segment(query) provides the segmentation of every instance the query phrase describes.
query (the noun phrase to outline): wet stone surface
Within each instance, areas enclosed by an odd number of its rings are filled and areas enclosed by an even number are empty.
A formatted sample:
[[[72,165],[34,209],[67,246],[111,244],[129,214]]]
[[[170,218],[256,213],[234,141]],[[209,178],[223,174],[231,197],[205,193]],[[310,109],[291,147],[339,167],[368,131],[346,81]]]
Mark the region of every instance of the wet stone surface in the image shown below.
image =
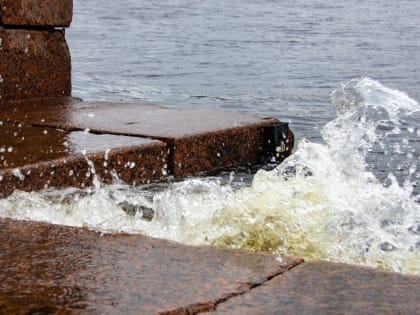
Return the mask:
[[[5,197],[16,189],[28,191],[42,189],[46,187],[82,187],[90,185],[95,174],[99,176],[103,182],[111,182],[113,174],[117,175],[120,179],[128,183],[144,184],[153,181],[161,180],[167,164],[167,149],[165,144],[159,141],[135,137],[120,136],[104,134],[98,135],[80,131],[69,132],[49,127],[35,127],[19,124],[14,124],[0,120],[0,197]]]
[[[70,53],[64,37],[64,30],[43,30],[5,29],[0,26],[0,107],[3,102],[14,100],[61,96],[69,96],[71,93],[71,74]]]
[[[0,310],[5,314],[68,313],[123,314],[192,314],[213,309],[216,305],[233,296],[247,292],[254,286],[260,285],[272,277],[281,274],[302,261],[297,259],[285,258],[283,263],[279,263],[274,256],[233,250],[217,249],[209,247],[191,247],[138,235],[104,235],[83,229],[51,225],[44,223],[17,221],[6,219],[0,219],[0,267],[2,271],[0,275]]]
[[[374,269],[326,262],[307,262],[280,276],[275,278],[245,294],[231,299],[219,305],[213,314],[340,314],[419,314],[420,306],[420,277],[380,271]]]
[[[8,104],[0,110],[2,116],[14,121],[61,128],[67,130],[84,129],[89,127],[92,131],[99,132],[148,137],[166,142],[170,148],[168,169],[170,173],[179,178],[190,175],[215,171],[222,168],[262,163],[278,155],[277,160],[280,161],[289,155],[293,147],[293,135],[289,128],[284,124],[273,118],[263,118],[247,114],[227,112],[213,109],[176,109],[144,104],[125,104],[82,102],[72,99],[58,99],[47,101],[41,104],[36,102],[17,102]],[[34,113],[28,116],[28,112]]]
[[[32,26],[43,27],[68,27],[71,23],[73,11],[73,0],[0,0],[0,25],[11,26],[23,26],[28,27]]]

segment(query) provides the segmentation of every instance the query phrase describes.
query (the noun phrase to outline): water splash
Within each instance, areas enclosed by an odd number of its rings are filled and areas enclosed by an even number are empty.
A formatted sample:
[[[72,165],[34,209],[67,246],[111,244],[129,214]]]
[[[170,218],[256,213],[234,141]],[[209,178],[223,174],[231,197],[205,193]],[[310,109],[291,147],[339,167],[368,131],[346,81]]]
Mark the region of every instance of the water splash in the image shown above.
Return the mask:
[[[142,233],[190,244],[206,244],[291,255],[312,259],[320,259],[373,266],[401,272],[420,273],[420,207],[417,183],[419,178],[419,104],[400,91],[392,90],[369,78],[358,78],[342,85],[331,94],[332,102],[337,111],[337,118],[325,125],[322,131],[323,143],[314,143],[302,138],[295,153],[272,171],[258,170],[249,185],[242,185],[239,177],[194,179],[157,187],[129,187],[120,183],[112,186],[97,185],[92,191],[69,190],[65,192],[24,193],[16,192],[7,199],[0,200],[0,215],[77,226],[85,226],[103,231],[122,231],[130,233]],[[151,221],[145,220],[142,211],[152,210],[154,214]],[[133,215],[127,214],[124,204],[139,210]]]

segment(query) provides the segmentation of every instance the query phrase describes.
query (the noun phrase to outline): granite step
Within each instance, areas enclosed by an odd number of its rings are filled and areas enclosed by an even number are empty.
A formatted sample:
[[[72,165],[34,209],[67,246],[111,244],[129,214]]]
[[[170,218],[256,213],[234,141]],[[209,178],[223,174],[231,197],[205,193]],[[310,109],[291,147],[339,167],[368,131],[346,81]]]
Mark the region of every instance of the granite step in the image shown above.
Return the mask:
[[[239,250],[197,246],[193,247],[141,235],[105,234],[82,228],[60,226],[37,222],[16,221],[0,217],[0,241],[2,245],[0,259],[0,314],[196,314],[203,313],[226,314],[420,314],[420,277],[382,271],[370,268],[321,261],[305,262],[301,259],[289,257],[277,257],[269,254],[253,253]]]
[[[42,128],[53,128],[62,130],[61,135],[72,134],[77,131],[97,135],[112,135],[130,138],[126,141],[121,137],[121,147],[129,145],[130,139],[137,138],[159,141],[166,147],[166,152],[157,154],[156,159],[165,160],[164,165],[156,164],[153,173],[182,179],[187,176],[214,173],[223,169],[241,166],[249,166],[274,161],[279,162],[291,154],[293,146],[293,134],[288,127],[287,123],[283,123],[273,118],[263,118],[252,115],[205,108],[167,108],[155,105],[143,104],[85,102],[75,98],[49,98],[43,99],[7,102],[0,107],[0,119],[6,123],[25,126],[29,130],[40,133]],[[100,155],[109,147],[105,138],[91,135],[101,143]],[[136,182],[138,183],[157,179],[153,176]],[[1,142],[7,142],[7,133],[5,133]],[[58,153],[61,149],[60,143],[56,142]],[[142,165],[135,159],[136,165]],[[48,143],[52,140],[44,138]],[[37,164],[33,160],[30,165]],[[10,138],[10,142],[15,140]]]
[[[280,263],[273,255],[252,253],[237,250],[219,249],[206,246],[192,247],[139,235],[104,234],[80,228],[51,225],[46,223],[17,221],[0,218],[0,242],[1,246],[0,265],[0,314],[194,314],[212,309],[219,303],[233,296],[242,294],[301,263],[300,259],[286,258]]]
[[[97,135],[81,131],[70,132],[50,127],[38,127],[1,121],[0,126],[0,199],[10,195],[14,190],[35,191],[50,187],[75,187],[82,188],[92,185],[95,174],[99,176],[102,182],[112,183],[114,176],[130,184],[146,184],[152,181],[159,181],[165,178],[167,161],[167,145],[161,141],[142,138],[104,134]]]
[[[233,298],[219,305],[212,314],[319,314],[420,314],[420,277],[411,275],[387,272],[365,267],[319,261],[303,263],[283,275],[274,278],[260,286],[242,295]]]

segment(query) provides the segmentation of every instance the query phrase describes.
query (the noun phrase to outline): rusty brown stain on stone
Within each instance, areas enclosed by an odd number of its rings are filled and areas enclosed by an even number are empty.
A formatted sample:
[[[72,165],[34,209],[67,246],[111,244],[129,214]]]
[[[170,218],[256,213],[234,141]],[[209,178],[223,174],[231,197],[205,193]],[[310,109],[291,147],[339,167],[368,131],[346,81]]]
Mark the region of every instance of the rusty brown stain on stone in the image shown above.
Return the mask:
[[[70,130],[89,128],[97,132],[139,136],[162,140],[170,146],[170,160],[168,165],[170,173],[179,178],[189,175],[210,172],[223,168],[262,163],[268,160],[271,156],[276,154],[277,145],[283,151],[279,153],[278,161],[282,160],[291,153],[293,146],[293,134],[287,126],[272,118],[262,118],[248,114],[227,112],[213,109],[175,109],[152,105],[138,104],[124,104],[85,102],[69,99],[61,100],[57,99],[41,105],[31,101],[19,102],[11,102],[0,108],[0,115],[10,120],[41,125],[52,126]],[[283,141],[283,145],[274,143],[276,137]],[[28,115],[29,110],[34,114]]]
[[[274,256],[234,250],[218,249],[204,246],[192,247],[139,235],[104,235],[84,229],[51,225],[44,223],[16,221],[0,218],[0,244],[2,244],[0,259],[0,309],[7,314],[25,314],[42,310],[59,313],[87,313],[108,314],[112,313],[131,314],[192,314],[210,309],[220,301],[229,297],[233,294],[243,294],[251,287],[260,284],[300,263],[299,259],[285,258],[283,265],[279,264]]]
[[[10,194],[16,189],[27,191],[38,190],[48,187],[85,187],[91,184],[95,174],[100,177],[102,181],[108,183],[112,182],[112,173],[116,174],[123,181],[130,184],[145,184],[163,179],[167,162],[167,146],[162,142],[143,138],[111,135],[97,135],[85,132],[68,132],[48,127],[34,127],[18,124],[12,124],[6,121],[0,121],[0,199]]]
[[[29,27],[33,26],[38,27],[68,27],[72,21],[73,9],[73,0],[0,0],[0,25],[13,26],[20,26]]]
[[[70,55],[68,47],[64,37],[64,31],[60,30],[34,30],[0,29],[0,94],[0,104],[12,100],[62,96],[69,96],[71,93],[71,66]]]
[[[418,314],[420,309],[420,277],[380,271],[370,268],[325,262],[308,262],[298,266],[285,274],[273,279],[243,295],[233,298],[218,306],[214,314],[275,314]]]

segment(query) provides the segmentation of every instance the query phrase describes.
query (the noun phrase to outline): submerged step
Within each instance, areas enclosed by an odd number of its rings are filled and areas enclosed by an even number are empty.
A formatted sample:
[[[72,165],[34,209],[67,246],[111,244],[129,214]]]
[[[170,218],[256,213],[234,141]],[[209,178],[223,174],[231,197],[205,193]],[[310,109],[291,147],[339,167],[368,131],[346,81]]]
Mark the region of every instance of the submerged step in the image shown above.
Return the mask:
[[[48,187],[84,187],[92,184],[94,175],[98,175],[103,182],[111,182],[115,176],[129,184],[145,184],[151,181],[157,181],[162,179],[166,173],[167,161],[167,147],[163,142],[144,138],[104,134],[98,135],[80,131],[69,132],[49,127],[36,127],[20,124],[14,124],[0,120],[0,199],[10,194],[16,189],[27,191],[38,190]]]
[[[12,102],[0,108],[0,116],[12,121],[41,126],[48,126],[61,128],[65,130],[83,130],[87,128],[96,133],[107,133],[145,137],[163,141],[170,147],[168,167],[169,173],[178,178],[210,172],[224,168],[262,163],[272,160],[280,161],[290,155],[293,147],[293,134],[287,124],[273,118],[263,118],[250,114],[230,112],[206,108],[167,108],[155,105],[141,104],[130,104],[95,102],[84,102],[71,98],[60,98],[43,100]]]

